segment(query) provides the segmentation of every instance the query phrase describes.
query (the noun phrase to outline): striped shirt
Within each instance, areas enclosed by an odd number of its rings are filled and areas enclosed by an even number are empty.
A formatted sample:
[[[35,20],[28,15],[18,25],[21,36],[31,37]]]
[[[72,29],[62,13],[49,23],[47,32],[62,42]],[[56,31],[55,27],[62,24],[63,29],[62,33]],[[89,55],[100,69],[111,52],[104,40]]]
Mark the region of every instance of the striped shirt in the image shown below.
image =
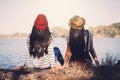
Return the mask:
[[[39,58],[35,57],[37,58],[33,58],[31,55],[31,58],[29,53],[30,41],[30,34],[27,38],[27,47],[28,51],[27,49],[26,57],[25,64],[28,65],[30,61],[31,60],[34,67],[43,69],[46,68],[52,67],[55,66],[55,57],[53,49],[54,45],[54,44],[53,41],[54,43],[53,38],[52,38],[51,42],[48,47],[48,54],[44,54],[44,56]]]

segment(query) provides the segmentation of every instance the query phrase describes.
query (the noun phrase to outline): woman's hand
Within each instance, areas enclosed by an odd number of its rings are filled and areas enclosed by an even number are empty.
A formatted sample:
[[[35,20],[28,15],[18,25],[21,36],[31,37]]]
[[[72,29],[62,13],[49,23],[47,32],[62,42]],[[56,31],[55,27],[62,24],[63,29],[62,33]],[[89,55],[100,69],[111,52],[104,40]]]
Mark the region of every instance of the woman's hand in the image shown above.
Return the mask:
[[[27,69],[27,65],[22,65],[24,66],[17,66],[12,70],[22,70]]]
[[[21,68],[21,66],[17,66],[12,70],[20,70]]]
[[[65,66],[55,66],[49,70],[52,72],[53,72],[63,69],[65,69]]]

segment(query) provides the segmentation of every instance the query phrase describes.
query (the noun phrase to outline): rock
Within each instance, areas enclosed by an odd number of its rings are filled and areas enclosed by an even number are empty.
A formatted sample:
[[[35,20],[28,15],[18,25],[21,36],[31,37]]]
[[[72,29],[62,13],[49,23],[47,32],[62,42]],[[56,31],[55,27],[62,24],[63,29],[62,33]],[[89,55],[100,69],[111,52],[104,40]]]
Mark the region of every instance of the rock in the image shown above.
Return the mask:
[[[4,69],[0,69],[0,75],[1,73],[0,80],[80,80],[78,79],[86,80],[90,79],[93,75],[93,72],[90,70],[84,70],[84,71],[80,68],[73,67],[69,67],[69,68],[64,69],[66,70],[61,70],[54,72],[52,72],[48,69],[43,70],[30,68],[25,70],[19,70],[21,71],[14,70]],[[2,75],[3,74],[5,75]]]
[[[115,64],[117,65],[109,66],[105,65],[97,67],[87,69],[83,67],[81,67],[83,68],[74,66],[63,69],[65,70],[61,70],[54,72],[52,72],[48,69],[43,70],[39,69],[29,68],[25,70],[16,70],[4,69],[0,69],[0,80],[120,80],[120,66],[119,64]]]

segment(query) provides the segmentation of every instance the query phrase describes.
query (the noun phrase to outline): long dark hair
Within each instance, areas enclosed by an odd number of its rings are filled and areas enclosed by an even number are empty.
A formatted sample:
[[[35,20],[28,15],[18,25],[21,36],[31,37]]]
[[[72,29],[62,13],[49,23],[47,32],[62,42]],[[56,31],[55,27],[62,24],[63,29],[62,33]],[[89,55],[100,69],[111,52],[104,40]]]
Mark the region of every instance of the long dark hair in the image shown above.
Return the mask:
[[[47,50],[50,43],[51,34],[48,27],[44,30],[39,30],[35,27],[33,26],[32,32],[30,38],[30,46],[29,50],[30,52],[30,56],[33,56],[35,59],[35,57],[39,58],[44,56],[44,54],[48,54],[48,50]]]
[[[69,43],[70,48],[71,52],[74,57],[77,57],[82,53],[83,53],[85,47],[84,34],[84,28],[80,30],[78,29],[76,29],[70,28],[69,39],[70,42]],[[76,56],[74,56],[74,55],[75,55]]]

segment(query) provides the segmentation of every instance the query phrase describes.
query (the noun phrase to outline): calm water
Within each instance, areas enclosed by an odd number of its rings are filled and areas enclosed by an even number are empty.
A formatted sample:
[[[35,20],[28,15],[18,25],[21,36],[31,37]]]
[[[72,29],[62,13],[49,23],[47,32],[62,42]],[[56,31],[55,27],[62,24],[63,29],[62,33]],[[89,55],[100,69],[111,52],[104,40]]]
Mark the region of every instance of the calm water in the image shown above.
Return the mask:
[[[23,65],[25,60],[25,55],[27,50],[26,43],[26,39],[0,39],[0,68],[12,68],[16,66],[17,65]],[[103,39],[95,38],[94,41],[94,46],[99,59],[100,61],[105,55],[105,53],[110,53],[114,55],[118,55],[116,56],[120,57],[120,39],[107,38]],[[60,49],[63,55],[64,56],[66,48],[66,40],[62,38],[63,39],[59,38],[56,38],[55,41],[55,46],[58,46]]]

